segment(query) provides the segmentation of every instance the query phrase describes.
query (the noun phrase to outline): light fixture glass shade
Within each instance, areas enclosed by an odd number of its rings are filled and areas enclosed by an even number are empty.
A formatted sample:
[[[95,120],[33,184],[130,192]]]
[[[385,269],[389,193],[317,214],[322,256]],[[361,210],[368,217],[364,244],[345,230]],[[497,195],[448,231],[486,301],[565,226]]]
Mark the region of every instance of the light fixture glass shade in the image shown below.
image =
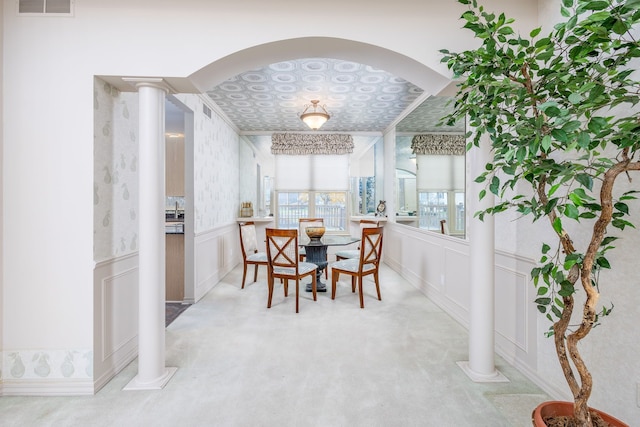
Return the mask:
[[[301,119],[310,129],[315,130],[319,129],[330,117],[326,110],[323,106],[318,106],[319,100],[312,100],[311,103],[313,105],[308,105],[303,112],[300,117]],[[319,107],[322,111],[317,111]],[[309,111],[312,107],[313,111]]]

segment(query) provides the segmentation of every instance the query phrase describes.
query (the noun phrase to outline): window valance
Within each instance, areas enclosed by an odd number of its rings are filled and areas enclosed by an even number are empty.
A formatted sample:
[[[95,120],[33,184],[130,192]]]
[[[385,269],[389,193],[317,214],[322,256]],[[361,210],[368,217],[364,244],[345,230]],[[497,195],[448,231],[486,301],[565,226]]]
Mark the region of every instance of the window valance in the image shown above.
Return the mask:
[[[308,134],[280,133],[273,133],[272,140],[271,153],[275,155],[281,154],[288,155],[311,155],[350,154],[353,152],[354,146],[352,135],[342,134],[324,134],[320,135]]]
[[[466,150],[466,143],[464,135],[438,134],[425,134],[414,136],[411,143],[411,147],[414,154],[423,155],[464,155]]]

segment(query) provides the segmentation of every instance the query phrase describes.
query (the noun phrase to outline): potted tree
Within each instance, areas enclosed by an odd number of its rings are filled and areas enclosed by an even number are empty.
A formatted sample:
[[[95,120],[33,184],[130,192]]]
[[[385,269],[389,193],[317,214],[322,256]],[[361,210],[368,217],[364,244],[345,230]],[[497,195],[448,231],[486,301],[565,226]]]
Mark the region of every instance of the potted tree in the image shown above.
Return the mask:
[[[517,34],[511,25],[514,20],[487,11],[474,0],[456,0],[469,8],[461,15],[465,26],[481,43],[477,49],[456,53],[441,49],[443,61],[460,81],[455,99],[455,109],[445,120],[449,123],[466,118],[470,126],[468,149],[475,149],[486,141],[491,144],[493,160],[475,181],[487,185],[479,194],[480,199],[491,193],[497,197],[494,206],[475,214],[478,218],[514,209],[522,216],[547,223],[554,241],[541,243],[541,259],[531,273],[537,292],[536,307],[553,323],[547,335],[553,336],[560,366],[574,398],[572,412],[574,426],[595,426],[588,404],[592,389],[592,378],[577,346],[613,307],[599,307],[599,271],[611,268],[608,257],[616,240],[631,228],[629,203],[635,192],[627,180],[625,192],[613,186],[640,169],[640,122],[637,106],[640,94],[637,69],[640,47],[633,34],[640,19],[640,0],[562,0],[561,13],[565,19],[547,35],[541,35],[541,28],[536,28],[526,37]],[[571,327],[572,315],[578,323]]]

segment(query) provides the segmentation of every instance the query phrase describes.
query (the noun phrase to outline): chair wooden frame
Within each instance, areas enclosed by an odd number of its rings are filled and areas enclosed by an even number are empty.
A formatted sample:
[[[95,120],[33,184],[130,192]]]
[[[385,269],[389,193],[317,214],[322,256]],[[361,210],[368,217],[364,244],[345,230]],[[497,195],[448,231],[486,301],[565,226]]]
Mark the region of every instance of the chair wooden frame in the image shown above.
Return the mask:
[[[250,222],[239,223],[240,246],[243,258],[243,275],[241,288],[244,289],[247,270],[249,265],[254,265],[254,277],[253,282],[255,283],[257,280],[258,267],[261,265],[268,266],[267,256],[266,252],[260,252],[257,247],[257,242],[254,222],[248,221]],[[244,230],[253,229],[253,232],[248,232]]]
[[[441,234],[448,235],[450,234],[448,225],[446,220],[442,219],[444,220],[440,220],[440,222]]]
[[[363,277],[369,275],[373,275],[377,293],[378,300],[381,300],[381,296],[379,282],[379,265],[382,255],[383,227],[368,227],[362,229],[362,235],[360,249],[360,255],[357,266],[354,265],[355,259],[349,259],[336,262],[331,264],[332,286],[332,294],[331,298],[335,299],[337,284],[340,274],[346,274],[351,276],[352,288],[352,292],[355,292],[356,284],[359,290],[360,307],[364,309],[363,282]]]
[[[338,251],[336,254],[336,260],[338,261],[346,259],[356,258],[359,257],[359,247],[355,250],[348,250]],[[372,227],[381,227],[380,222],[381,221],[375,220],[362,219],[358,222],[361,228]]]
[[[288,297],[288,280],[295,280],[296,286],[296,313],[299,313],[299,283],[302,278],[309,276],[312,278],[312,290],[313,300],[317,301],[316,274],[317,267],[314,263],[300,262],[298,259],[298,230],[292,229],[276,229],[266,228],[267,248],[268,270],[268,299],[267,308],[271,308],[274,285],[274,279],[279,278],[284,280],[284,296]]]

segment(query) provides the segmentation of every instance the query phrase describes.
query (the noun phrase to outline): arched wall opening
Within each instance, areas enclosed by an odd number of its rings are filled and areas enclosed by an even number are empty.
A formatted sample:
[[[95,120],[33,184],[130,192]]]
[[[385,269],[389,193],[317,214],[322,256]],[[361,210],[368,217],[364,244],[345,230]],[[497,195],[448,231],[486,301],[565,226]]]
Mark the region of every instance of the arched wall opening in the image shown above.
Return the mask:
[[[212,62],[189,76],[190,81],[198,91],[203,92],[231,77],[251,69],[286,60],[315,57],[341,59],[366,64],[391,73],[411,82],[430,94],[438,94],[447,87],[451,80],[422,63],[391,50],[370,44],[346,39],[326,37],[305,37],[284,40],[257,45],[237,52]]]

